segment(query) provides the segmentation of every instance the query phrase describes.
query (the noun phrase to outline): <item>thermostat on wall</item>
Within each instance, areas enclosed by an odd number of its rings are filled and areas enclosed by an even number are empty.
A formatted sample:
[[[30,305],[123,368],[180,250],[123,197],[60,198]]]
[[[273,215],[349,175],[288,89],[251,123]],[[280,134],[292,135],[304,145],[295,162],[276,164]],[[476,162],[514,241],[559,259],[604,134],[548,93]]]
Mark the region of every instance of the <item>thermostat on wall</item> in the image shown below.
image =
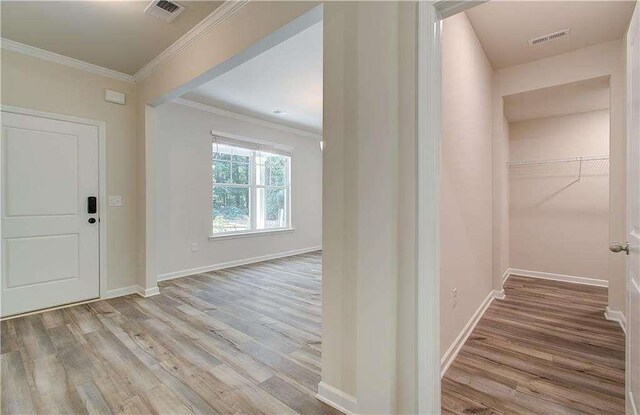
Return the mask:
[[[125,105],[125,94],[123,93],[107,89],[105,89],[105,96],[104,98],[106,102],[114,103],[117,104],[121,105]]]

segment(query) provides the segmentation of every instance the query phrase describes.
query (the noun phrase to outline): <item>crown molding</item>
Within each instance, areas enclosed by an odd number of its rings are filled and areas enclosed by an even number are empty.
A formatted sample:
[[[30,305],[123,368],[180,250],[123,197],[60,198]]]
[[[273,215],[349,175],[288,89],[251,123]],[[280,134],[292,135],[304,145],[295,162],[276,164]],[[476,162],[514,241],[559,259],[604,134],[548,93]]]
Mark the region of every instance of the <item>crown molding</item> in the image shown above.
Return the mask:
[[[63,65],[113,79],[129,83],[134,83],[134,77],[130,75],[103,67],[55,53],[4,38],[0,38],[0,46],[4,49]]]
[[[140,82],[155,71],[159,66],[175,57],[191,45],[199,40],[222,23],[251,0],[227,0],[204,19],[185,34],[179,39],[139,70],[133,76],[136,82]]]
[[[184,106],[227,117],[242,121],[253,123],[259,125],[308,137],[313,138],[318,140],[322,140],[322,135],[282,124],[265,120],[231,111],[208,105],[182,98],[176,98],[169,102]]]

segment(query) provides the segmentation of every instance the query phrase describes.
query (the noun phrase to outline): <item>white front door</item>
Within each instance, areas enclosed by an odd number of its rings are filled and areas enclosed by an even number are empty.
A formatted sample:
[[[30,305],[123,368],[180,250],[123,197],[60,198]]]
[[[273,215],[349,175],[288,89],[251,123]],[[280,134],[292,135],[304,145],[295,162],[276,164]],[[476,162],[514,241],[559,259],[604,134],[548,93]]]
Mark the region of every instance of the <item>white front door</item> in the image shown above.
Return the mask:
[[[12,113],[3,111],[1,144],[2,216],[1,232],[2,268],[1,313],[2,317],[99,297],[99,228],[97,208],[95,213],[90,213],[89,198],[98,196],[99,184],[98,130],[96,126]]]
[[[640,9],[640,5],[636,4],[636,8],[628,31],[627,70],[627,85],[628,101],[627,115],[628,119],[627,128],[627,149],[628,153],[627,174],[627,195],[628,213],[627,217],[628,235],[628,265],[627,288],[628,297],[627,358],[627,413],[637,413],[640,408]]]

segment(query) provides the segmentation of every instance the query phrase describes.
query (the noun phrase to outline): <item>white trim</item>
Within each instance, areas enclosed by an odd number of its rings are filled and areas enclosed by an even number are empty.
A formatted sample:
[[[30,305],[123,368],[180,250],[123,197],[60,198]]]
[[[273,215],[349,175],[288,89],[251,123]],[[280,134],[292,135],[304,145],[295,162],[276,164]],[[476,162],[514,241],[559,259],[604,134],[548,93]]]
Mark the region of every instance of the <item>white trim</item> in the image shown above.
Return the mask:
[[[107,229],[108,217],[106,181],[106,123],[102,121],[65,115],[8,105],[1,105],[0,111],[49,119],[70,122],[94,126],[98,128],[99,152],[99,241],[99,297],[100,299],[107,295],[108,278],[107,277]]]
[[[140,82],[155,71],[161,65],[177,56],[191,45],[196,42],[222,23],[250,1],[248,0],[235,0],[233,1],[226,1],[180,38],[134,74],[133,78],[136,82]]]
[[[265,230],[247,231],[226,233],[222,233],[215,235],[211,235],[208,237],[209,241],[215,241],[232,239],[248,237],[256,237],[261,236],[274,235],[293,232],[295,228],[283,228],[279,229],[271,229]]]
[[[142,297],[148,297],[160,294],[159,287],[154,287],[146,289],[139,285],[134,285],[115,289],[107,291],[107,295],[101,299],[109,299],[123,296],[132,294],[136,294]]]
[[[182,98],[175,98],[169,102],[203,111],[226,117],[267,127],[300,135],[320,140],[322,139],[322,135],[270,121],[265,120],[251,116],[223,109],[209,105]]]
[[[631,409],[633,411],[632,414],[633,415],[637,415],[639,414],[638,409],[637,409],[635,404],[633,392],[629,390],[628,393],[629,400]]]
[[[104,299],[108,299],[120,297],[132,294],[139,294],[140,288],[138,285],[131,285],[133,286],[124,287],[116,289],[108,290],[103,298]]]
[[[434,6],[438,13],[438,18],[443,19],[449,17],[481,4],[490,1],[488,0],[443,0],[439,1],[436,1]]]
[[[257,151],[263,151],[267,152],[272,151],[277,153],[281,152],[287,154],[280,154],[288,157],[292,157],[293,147],[276,143],[269,141],[260,140],[239,135],[211,129],[210,132],[212,136],[212,143],[219,143],[225,145],[245,148],[245,149]]]
[[[572,283],[603,287],[608,287],[608,281],[603,279],[598,279],[567,275],[520,269],[510,268],[510,274],[513,275],[542,279],[558,281]]]
[[[626,335],[627,322],[626,318],[623,312],[621,311],[614,310],[607,306],[604,314],[606,319],[610,321],[614,321],[618,323]]]
[[[144,288],[140,286],[137,286],[137,294],[143,297],[149,297],[160,294],[159,287],[157,286],[149,288]]]
[[[504,284],[511,274],[513,270],[511,268],[507,268],[503,274],[501,280],[501,287],[505,286],[504,285]]]
[[[0,38],[0,46],[4,49],[8,50],[55,63],[63,65],[88,72],[98,75],[129,83],[134,83],[134,77],[130,75],[117,71],[93,64],[41,49],[4,38]]]
[[[322,381],[318,385],[318,392],[315,398],[345,414],[349,415],[351,414],[355,414],[357,409],[357,402],[356,398]]]
[[[441,372],[440,376],[443,377],[449,367],[455,359],[478,323],[495,298],[496,299],[504,299],[504,292],[495,290],[490,292],[471,317],[449,348],[441,358]]]
[[[441,127],[441,23],[433,2],[419,1],[418,6],[417,49],[417,178],[416,183],[417,221],[417,249],[421,254],[417,255],[416,294],[416,386],[417,414],[432,414],[441,412],[440,357],[440,227]]]
[[[281,258],[313,252],[321,250],[321,247],[317,246],[318,247],[312,247],[272,254],[232,261],[204,266],[161,274],[157,275],[157,281],[163,281],[191,275],[218,270],[256,263],[274,259]]]

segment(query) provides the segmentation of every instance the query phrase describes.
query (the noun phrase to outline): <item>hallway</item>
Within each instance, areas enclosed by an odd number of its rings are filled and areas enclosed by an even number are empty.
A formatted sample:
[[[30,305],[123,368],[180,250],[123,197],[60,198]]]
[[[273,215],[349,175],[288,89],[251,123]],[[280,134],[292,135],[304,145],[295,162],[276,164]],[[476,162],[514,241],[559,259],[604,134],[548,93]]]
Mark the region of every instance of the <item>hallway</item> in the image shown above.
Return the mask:
[[[625,350],[624,334],[618,323],[605,320],[604,313],[607,302],[607,289],[598,287],[522,277],[513,275],[504,284],[506,299],[495,300],[483,316],[442,380],[442,413],[492,413],[513,414],[524,413],[547,414],[555,413],[572,414],[624,414]]]

